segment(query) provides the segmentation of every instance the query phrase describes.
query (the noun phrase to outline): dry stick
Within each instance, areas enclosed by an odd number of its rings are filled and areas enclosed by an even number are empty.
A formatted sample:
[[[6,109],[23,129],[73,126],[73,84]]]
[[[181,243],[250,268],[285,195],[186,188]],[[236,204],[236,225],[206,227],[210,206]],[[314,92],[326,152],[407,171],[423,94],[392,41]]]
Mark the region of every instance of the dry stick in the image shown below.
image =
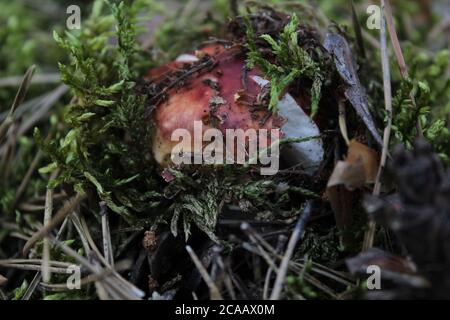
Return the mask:
[[[264,248],[260,245],[258,241],[253,235],[257,232],[252,232],[250,229],[250,225],[246,222],[245,222],[241,224],[241,230],[246,233],[250,240],[254,243],[261,254],[259,255],[265,260],[267,264],[277,272],[278,272],[278,269],[276,265]],[[245,245],[246,244],[242,245],[245,246]]]
[[[94,284],[96,288],[97,292],[97,294],[100,300],[110,300],[115,299],[115,295],[114,292],[109,292],[112,290],[108,290],[108,287],[103,284],[102,281],[96,281]],[[92,263],[99,273],[103,272],[102,271],[102,268],[100,264],[97,260],[93,259]]]
[[[87,233],[82,224],[79,214],[75,210],[71,216],[71,220],[77,231],[82,242],[87,257],[91,256],[91,252],[92,252],[88,238]],[[98,281],[94,283],[96,289],[98,298],[101,300],[108,300],[113,299],[117,295],[112,292],[108,292],[107,288]],[[93,259],[90,259],[92,263],[96,270],[100,272],[101,268],[98,262]]]
[[[381,187],[381,176],[386,163],[387,157],[392,124],[392,98],[391,79],[389,63],[389,57],[387,48],[386,35],[385,8],[385,0],[381,0],[381,9],[382,11],[380,23],[381,27],[380,33],[381,55],[383,78],[384,96],[386,112],[388,117],[386,126],[384,130],[383,141],[383,148],[379,167],[373,191],[373,195],[379,195]],[[365,234],[362,251],[367,250],[373,246],[376,224],[371,218],[368,225],[368,229]]]
[[[353,284],[349,281],[353,280],[353,279],[341,272],[336,271],[325,266],[317,263],[313,262],[313,266],[311,270],[316,273],[334,280],[342,284],[348,286]],[[250,226],[246,232],[251,234],[253,238],[257,240],[275,259],[282,261],[284,256],[280,255],[275,248],[274,248],[260,235]],[[290,267],[294,270],[301,270],[305,264],[291,261],[289,263]],[[249,251],[262,257],[261,250],[257,250],[249,246],[243,244],[243,248]]]
[[[91,253],[91,249],[88,241],[83,228],[81,224],[79,216],[77,212],[78,211],[74,211],[69,217],[76,230],[78,234],[85,252],[86,257],[87,256]]]
[[[250,226],[250,224],[249,223],[244,231],[248,234],[251,234],[253,238],[257,240],[266,250],[274,255],[276,255],[278,254],[275,248],[274,248]]]
[[[48,93],[42,100],[41,105],[38,110],[37,110],[28,118],[24,120],[19,129],[18,135],[19,137],[25,134],[29,130],[34,128],[36,123],[40,121],[45,114],[50,110],[52,106],[54,106],[57,101],[69,91],[69,88],[65,85],[61,85],[56,88]]]
[[[50,251],[48,238],[44,238],[43,243],[43,251],[42,276],[44,283],[50,283],[51,275],[49,267]],[[50,222],[53,209],[53,190],[47,187],[46,196],[45,208],[44,215],[44,222],[43,224],[45,228]]]
[[[223,298],[218,288],[211,278],[207,271],[198,257],[189,245],[187,245],[186,248],[187,251],[195,265],[203,279],[207,285],[210,291],[210,294],[211,300],[223,300]]]
[[[81,256],[71,248],[51,235],[47,233],[47,235],[54,244],[57,247],[63,251],[63,252],[72,257],[92,273],[96,275],[101,275],[101,273],[85,258]],[[103,281],[108,287],[114,290],[114,294],[123,299],[132,300],[136,300],[140,298],[135,295],[128,292],[124,292],[122,287],[120,287],[115,280],[108,277],[103,280]]]
[[[61,80],[59,73],[51,73],[47,74],[38,74],[34,76],[32,82],[31,80],[31,84],[46,84],[59,83]],[[19,85],[20,85],[21,81],[23,77],[21,76],[9,76],[11,77],[7,77],[0,79],[0,87],[13,87]]]
[[[39,100],[34,109],[29,111],[31,112],[29,117],[23,117],[24,120],[20,123],[20,126],[18,127],[16,136],[18,138],[25,134],[29,130],[35,127],[35,124],[42,119],[42,118],[57,101],[68,91],[68,86],[62,85],[44,95],[42,99]],[[8,127],[7,129],[3,123],[0,127],[0,141],[2,136],[13,122],[9,124],[6,124],[13,120],[14,116],[8,116],[5,120],[6,126]],[[4,155],[7,151],[7,145],[3,145],[5,146],[0,146],[0,156]]]
[[[303,213],[300,217],[293,231],[291,236],[284,256],[280,264],[279,270],[275,281],[274,288],[270,296],[270,300],[278,300],[280,296],[285,278],[288,270],[289,263],[295,248],[298,241],[301,237],[303,233],[306,223],[309,218],[311,214],[311,201],[307,201]]]
[[[35,71],[37,67],[33,65],[28,69],[21,82],[17,93],[8,115],[4,121],[0,126],[0,141],[7,132],[9,128],[14,122],[14,113],[17,108],[23,101],[28,90]]]
[[[76,206],[83,200],[84,196],[79,194],[68,200],[63,206],[56,214],[52,220],[48,224],[44,226],[31,237],[24,246],[23,251],[23,255],[26,255],[27,253],[34,244],[41,239],[46,236],[70,214],[71,214]]]
[[[19,125],[17,123],[13,122],[8,136],[6,137],[6,141],[3,147],[5,151],[1,156],[0,165],[0,171],[2,175],[0,178],[4,181],[8,180],[13,168],[12,163],[13,165],[15,155],[16,155],[18,136]]]
[[[327,286],[311,275],[305,274],[305,280],[310,284],[321,290],[332,297],[337,298],[337,294],[334,292]],[[320,275],[327,277],[336,281],[337,282],[342,284],[346,286],[350,286],[355,284],[349,282],[344,279],[341,279],[335,276],[331,272],[326,272],[316,268],[312,268],[312,271]],[[294,272],[298,273],[298,274],[302,273],[305,267],[305,264],[297,263],[298,262],[289,261],[288,267]],[[255,254],[261,255],[260,251],[256,250],[256,248],[252,248],[249,246],[243,246],[243,248]],[[274,255],[275,258],[282,260],[284,256]]]
[[[80,217],[76,210],[70,217],[70,218],[78,233],[85,251],[86,256],[91,257],[92,252],[89,241],[87,236],[87,232],[82,225]],[[107,288],[98,281],[96,281],[95,286],[97,293],[98,298],[101,300],[108,300],[113,299],[116,295],[112,292],[108,292]],[[101,268],[98,262],[94,259],[90,259],[94,268],[100,272]]]
[[[43,254],[42,273],[42,277],[44,282],[46,283],[50,282],[51,277],[51,273],[49,268],[50,252],[50,248],[48,239],[44,237],[43,244]],[[53,209],[53,190],[47,186],[45,206],[44,217],[44,224],[43,222],[44,227],[50,223]],[[50,177],[50,181],[54,180],[58,174],[58,169],[52,173]]]
[[[86,222],[83,216],[80,217],[81,224],[89,244],[93,251],[97,254],[97,258],[103,263],[106,268],[113,270],[115,278],[117,282],[118,286],[122,287],[125,290],[132,292],[132,294],[138,297],[142,298],[146,294],[144,292],[135,286],[125,279],[119,274],[113,268],[103,256],[96,245],[92,237]]]
[[[42,264],[35,264],[37,265],[31,264],[16,264],[10,263],[12,264],[3,264],[3,267],[16,269],[20,270],[35,271],[41,271],[42,269]],[[62,274],[66,274],[67,272],[66,273],[67,268],[55,267],[49,267],[50,270],[54,273]]]
[[[391,41],[399,67],[401,75],[404,79],[408,77],[408,70],[402,51],[401,47],[395,28],[392,12],[392,8],[389,0],[385,0],[385,6],[384,11],[386,16],[386,20],[387,26],[390,36]],[[423,136],[422,127],[420,122],[420,118],[418,118],[416,123],[416,127],[418,136]],[[415,109],[416,107],[416,102],[414,94],[410,91],[410,99]]]
[[[115,270],[108,269],[104,269],[100,270],[101,273],[97,275],[93,274],[88,275],[80,280],[80,286],[83,287],[91,283],[104,280],[107,277],[113,275],[114,271],[123,271],[129,269],[132,263],[128,260],[123,261],[119,261]],[[40,287],[56,291],[67,291],[67,283],[48,284],[41,282],[43,283],[39,283]]]
[[[42,278],[42,272],[36,272],[36,273],[32,281],[28,287],[21,300],[29,300],[36,289],[39,283]]]
[[[22,298],[22,300],[29,300],[36,289],[39,283],[42,278],[42,274],[41,272],[37,272],[35,276],[26,291]],[[56,236],[56,239],[60,239],[62,233],[67,225],[67,220],[68,222],[67,216],[66,218],[62,224]],[[59,262],[55,261],[52,263],[62,263],[64,262]],[[67,286],[66,284],[66,288],[67,290]]]
[[[32,204],[28,203],[21,203],[23,204],[19,204],[17,208],[21,211],[22,211],[26,213],[39,213],[45,210],[45,205]]]
[[[26,174],[22,180],[20,185],[15,195],[14,202],[14,208],[25,190],[31,178],[31,177],[39,164],[41,159],[42,159],[43,154],[41,150],[40,149],[34,158]]]
[[[25,235],[18,232],[13,232],[9,234],[11,235],[9,236],[26,241],[30,240],[28,239],[30,238]]]
[[[350,5],[352,13],[352,20],[356,38],[358,46],[361,56],[365,59],[366,59],[366,53],[363,39],[361,29],[361,24],[358,18],[353,0],[350,0]]]
[[[225,286],[227,289],[232,300],[236,300],[236,295],[234,290],[233,283],[231,279],[230,272],[229,268],[226,266],[222,259],[220,255],[217,255],[216,258],[217,264],[225,274],[224,280]]]
[[[100,204],[101,210],[102,226],[103,246],[104,256],[109,264],[113,267],[114,267],[114,261],[112,245],[110,229],[109,222],[108,210],[105,202],[101,202]]]
[[[350,143],[350,140],[349,140],[347,127],[346,122],[345,106],[343,100],[340,99],[338,103],[339,124],[340,131],[347,145],[351,144]]]
[[[263,289],[263,300],[267,300],[268,299],[268,295],[270,282],[271,277],[274,270],[274,268],[270,267],[269,267],[266,274],[265,281]],[[276,249],[277,252],[281,252],[282,249],[285,245],[285,243],[287,239],[287,237],[283,235],[280,235],[278,238]]]
[[[41,265],[42,263],[42,259],[7,259],[5,260],[0,260],[0,266],[5,266],[9,264],[25,265],[32,264],[37,265]],[[66,262],[52,261],[50,261],[49,264],[50,266],[66,268],[70,266],[71,264]]]

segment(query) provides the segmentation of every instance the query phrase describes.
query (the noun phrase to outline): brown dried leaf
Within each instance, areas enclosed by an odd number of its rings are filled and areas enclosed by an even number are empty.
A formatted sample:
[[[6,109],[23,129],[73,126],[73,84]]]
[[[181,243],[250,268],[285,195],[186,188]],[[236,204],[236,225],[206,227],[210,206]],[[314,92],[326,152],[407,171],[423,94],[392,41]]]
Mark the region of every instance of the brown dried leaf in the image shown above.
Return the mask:
[[[351,217],[351,212],[353,205],[353,201],[354,197],[352,192],[348,190],[342,185],[336,185],[338,186],[329,187],[326,192],[327,197],[335,216],[336,224],[339,230],[343,230],[349,225]]]
[[[366,183],[372,182],[376,179],[378,167],[378,156],[376,151],[353,139],[349,144],[347,158],[343,161],[338,161],[329,179],[327,186],[326,195],[330,203],[334,213],[337,227],[341,230],[348,226],[351,221],[351,213],[354,197],[352,191],[361,187]]]
[[[6,278],[0,274],[0,287],[4,286],[7,282],[8,281],[7,278]]]
[[[366,178],[363,161],[360,157],[359,159],[353,162],[345,161],[338,161],[328,182],[327,187],[328,188],[340,185],[344,185],[348,190],[353,190],[363,186],[366,181]]]
[[[351,140],[349,145],[347,157],[346,161],[352,163],[361,158],[363,164],[367,183],[373,183],[376,179],[377,174],[379,165],[378,158],[378,153],[374,150],[359,142],[355,140]]]
[[[352,190],[362,187],[366,183],[371,183],[375,181],[378,169],[378,157],[377,152],[361,143],[357,142],[356,140],[352,140],[349,145],[347,157],[345,161],[338,161],[328,182],[327,187],[328,188],[339,185],[344,185],[347,189]]]

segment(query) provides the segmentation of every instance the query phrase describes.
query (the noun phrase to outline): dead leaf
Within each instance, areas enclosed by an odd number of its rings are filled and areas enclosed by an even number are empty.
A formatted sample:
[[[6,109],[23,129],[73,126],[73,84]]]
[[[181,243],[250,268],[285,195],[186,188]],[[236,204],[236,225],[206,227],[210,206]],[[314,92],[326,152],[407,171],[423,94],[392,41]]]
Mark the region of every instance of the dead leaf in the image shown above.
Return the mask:
[[[373,183],[376,179],[378,168],[378,156],[376,151],[353,139],[349,144],[347,157],[345,161],[338,161],[328,182],[327,187],[328,188],[339,185],[344,185],[349,190],[353,190],[361,187],[366,183]]]
[[[0,287],[4,286],[7,282],[8,281],[7,278],[6,278],[0,274]]]
[[[378,157],[378,153],[374,150],[359,142],[353,139],[351,140],[348,148],[347,161],[351,163],[355,162],[359,159],[361,159],[363,164],[367,183],[371,183],[375,182],[377,176],[379,164]]]
[[[328,188],[340,185],[344,185],[347,189],[351,191],[356,189],[362,187],[366,181],[366,176],[362,159],[358,158],[357,160],[352,162],[346,161],[338,161],[328,182],[327,187]]]
[[[337,162],[328,182],[327,186],[326,195],[329,201],[335,216],[336,224],[340,230],[344,230],[350,223],[354,197],[352,191],[361,187],[368,183],[372,182],[376,179],[378,168],[378,156],[376,151],[355,140],[351,140],[348,147],[346,160]]]
[[[349,224],[351,220],[351,212],[353,205],[353,201],[354,197],[352,192],[348,190],[342,185],[336,185],[338,186],[329,187],[326,192],[326,196],[329,202],[334,213],[336,224],[339,230],[344,230]]]

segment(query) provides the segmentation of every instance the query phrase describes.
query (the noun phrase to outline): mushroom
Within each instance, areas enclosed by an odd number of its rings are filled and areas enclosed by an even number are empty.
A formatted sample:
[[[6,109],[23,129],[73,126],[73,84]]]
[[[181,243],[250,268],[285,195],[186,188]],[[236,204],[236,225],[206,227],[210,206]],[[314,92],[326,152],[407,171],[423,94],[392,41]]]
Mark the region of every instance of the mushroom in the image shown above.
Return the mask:
[[[250,70],[246,68],[245,53],[239,44],[227,47],[221,44],[207,45],[193,54],[186,54],[179,56],[177,60],[160,67],[151,70],[145,79],[155,82],[161,82],[169,76],[179,71],[178,83],[170,87],[166,93],[166,98],[158,102],[153,115],[156,131],[152,144],[152,148],[155,160],[163,166],[169,166],[172,152],[178,141],[172,141],[172,135],[174,131],[181,128],[193,133],[195,122],[201,121],[203,134],[210,128],[220,129],[224,136],[227,129],[253,129],[257,130],[264,129],[268,130],[281,128],[282,135],[287,138],[292,137],[299,138],[311,136],[316,136],[320,134],[318,127],[307,115],[290,94],[285,94],[280,100],[277,114],[272,114],[267,107],[269,92],[268,82],[257,66]],[[323,149],[321,139],[300,143],[294,143],[281,154],[287,158],[290,165],[301,164],[312,174],[323,159]],[[194,153],[201,152],[200,147],[190,143],[183,148]],[[211,61],[207,67],[194,69],[203,61]]]

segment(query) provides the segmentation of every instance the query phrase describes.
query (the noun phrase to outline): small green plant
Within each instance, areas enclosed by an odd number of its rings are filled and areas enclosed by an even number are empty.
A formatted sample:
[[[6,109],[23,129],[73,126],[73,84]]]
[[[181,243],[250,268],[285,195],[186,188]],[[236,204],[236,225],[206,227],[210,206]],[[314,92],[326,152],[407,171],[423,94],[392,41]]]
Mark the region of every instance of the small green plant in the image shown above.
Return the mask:
[[[320,63],[313,60],[306,50],[299,46],[298,39],[298,34],[299,20],[294,13],[290,21],[283,29],[278,40],[266,34],[259,36],[263,39],[270,45],[273,54],[275,58],[275,63],[271,62],[261,54],[255,42],[255,36],[248,16],[246,20],[247,31],[248,65],[251,69],[255,64],[261,67],[264,74],[270,78],[271,82],[271,94],[269,107],[271,111],[275,112],[279,98],[284,92],[295,80],[302,79],[307,79],[312,80],[311,95],[311,117],[314,117],[318,110],[319,103],[321,96],[321,90],[324,79],[323,69]]]
[[[52,186],[61,183],[72,183],[78,192],[84,192],[88,188],[95,188],[99,196],[115,212],[131,220],[130,210],[141,212],[156,205],[159,194],[155,191],[149,147],[151,124],[145,120],[145,107],[146,95],[136,89],[139,62],[150,58],[140,50],[137,44],[136,13],[141,1],[136,1],[130,6],[119,4],[108,4],[112,14],[102,15],[104,1],[96,1],[90,19],[84,22],[86,26],[77,34],[67,32],[63,35],[54,33],[55,41],[70,54],[70,64],[60,64],[62,80],[69,85],[74,95],[74,99],[65,112],[63,121],[69,129],[65,135],[56,140],[45,143],[37,129],[34,137],[51,158],[53,162],[45,168],[41,169],[41,173],[51,171],[57,168],[62,169],[57,181],[52,182]],[[117,44],[112,44],[111,40],[115,35]],[[114,26],[116,31],[112,32]]]

